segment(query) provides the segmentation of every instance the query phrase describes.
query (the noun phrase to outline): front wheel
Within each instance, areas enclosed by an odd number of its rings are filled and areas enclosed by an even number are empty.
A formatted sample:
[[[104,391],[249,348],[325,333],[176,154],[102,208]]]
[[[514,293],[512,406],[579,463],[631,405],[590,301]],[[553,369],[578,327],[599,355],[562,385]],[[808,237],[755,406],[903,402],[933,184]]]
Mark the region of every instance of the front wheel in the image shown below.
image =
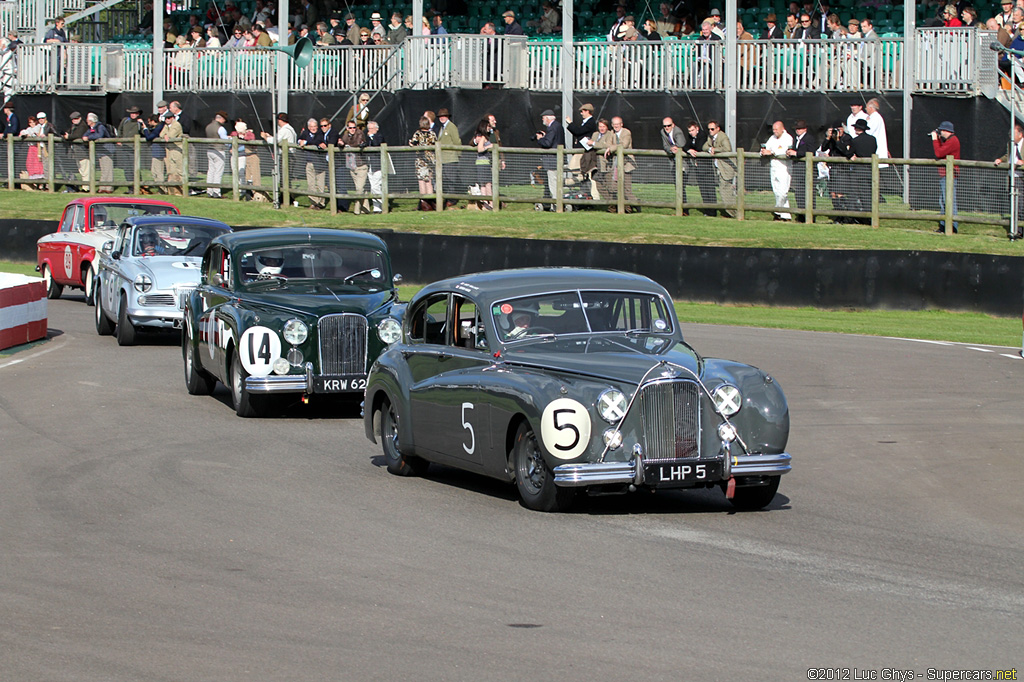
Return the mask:
[[[381,409],[381,436],[382,448],[387,468],[390,473],[400,476],[421,475],[425,474],[429,466],[429,462],[418,457],[402,455],[399,448],[398,417],[390,402],[385,402]]]
[[[192,395],[208,395],[212,393],[216,382],[215,378],[207,372],[197,366],[197,360],[195,356],[194,347],[186,324],[182,334],[182,346],[185,382],[188,393]]]
[[[237,416],[245,418],[260,417],[265,413],[265,398],[261,396],[254,396],[245,388],[245,381],[248,375],[243,366],[237,352],[232,355],[231,372],[231,387],[233,403]]]
[[[42,269],[42,277],[46,286],[47,296],[48,299],[58,299],[61,295],[63,291],[63,286],[54,281],[49,266],[43,264]]]
[[[95,301],[95,276],[91,265],[88,265],[83,278],[85,297],[85,301],[87,305],[93,305]]]
[[[517,487],[523,506],[536,511],[552,512],[567,511],[571,505],[576,491],[572,488],[560,487],[555,484],[553,473],[544,461],[536,436],[528,424],[524,422],[519,426],[513,448],[513,459]]]
[[[734,496],[730,501],[735,508],[746,511],[752,511],[759,510],[767,506],[772,500],[777,492],[780,482],[781,476],[772,476],[767,486],[736,487]]]
[[[122,293],[120,299],[118,310],[116,329],[116,337],[117,341],[120,346],[131,346],[135,344],[136,340],[136,330],[127,313],[128,304],[126,294]]]
[[[96,296],[95,303],[95,326],[97,334],[101,336],[108,336],[113,333],[114,327],[112,322],[107,316],[103,308],[101,298]]]

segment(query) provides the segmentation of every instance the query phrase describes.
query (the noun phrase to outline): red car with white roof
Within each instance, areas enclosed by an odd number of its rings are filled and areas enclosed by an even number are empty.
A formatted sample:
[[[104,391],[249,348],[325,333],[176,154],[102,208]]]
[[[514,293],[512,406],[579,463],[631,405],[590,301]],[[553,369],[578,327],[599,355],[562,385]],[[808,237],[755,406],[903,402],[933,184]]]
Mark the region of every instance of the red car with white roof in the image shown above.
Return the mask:
[[[65,287],[84,289],[87,304],[92,305],[94,301],[94,285],[97,268],[98,253],[105,242],[113,239],[116,228],[128,217],[143,215],[180,214],[175,205],[165,201],[128,197],[86,197],[73,200],[65,207],[57,232],[41,237],[37,243],[37,268],[46,283],[48,299],[58,299]]]

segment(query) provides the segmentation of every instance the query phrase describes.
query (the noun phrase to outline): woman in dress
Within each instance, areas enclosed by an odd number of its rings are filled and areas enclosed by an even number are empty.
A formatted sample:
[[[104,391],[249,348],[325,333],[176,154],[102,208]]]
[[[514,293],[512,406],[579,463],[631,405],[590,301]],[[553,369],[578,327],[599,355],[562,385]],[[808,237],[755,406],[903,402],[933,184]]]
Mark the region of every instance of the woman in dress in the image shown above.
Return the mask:
[[[25,166],[28,179],[37,180],[43,179],[45,175],[44,161],[45,157],[45,143],[34,143],[28,145]],[[28,126],[20,132],[21,137],[39,137],[43,135],[42,128],[36,116],[29,116],[27,120]],[[36,185],[24,185],[23,188],[30,189],[36,189]]]
[[[433,176],[435,165],[435,157],[434,150],[437,140],[436,136],[430,129],[432,121],[424,115],[419,121],[419,127],[413,134],[409,142],[409,146],[417,146],[425,148],[416,154],[415,165],[415,170],[421,195],[429,195],[434,194],[433,183]],[[435,210],[436,199],[420,199],[419,209],[424,211]]]

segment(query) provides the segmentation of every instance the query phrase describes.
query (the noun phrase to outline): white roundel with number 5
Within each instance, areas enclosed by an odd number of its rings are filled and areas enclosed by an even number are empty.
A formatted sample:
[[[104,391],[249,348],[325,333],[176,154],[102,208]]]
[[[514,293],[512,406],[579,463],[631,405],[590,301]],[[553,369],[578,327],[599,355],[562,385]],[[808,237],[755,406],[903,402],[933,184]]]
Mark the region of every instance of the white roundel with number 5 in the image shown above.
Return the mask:
[[[567,398],[559,398],[548,404],[543,412],[541,420],[541,435],[544,445],[550,453],[561,459],[573,459],[584,453],[589,445],[591,432],[591,420],[588,411],[580,402]]]
[[[261,326],[255,326],[247,329],[242,335],[239,342],[238,352],[243,366],[250,376],[257,377],[266,377],[271,374],[274,361],[281,357],[281,341],[277,334],[271,329]]]

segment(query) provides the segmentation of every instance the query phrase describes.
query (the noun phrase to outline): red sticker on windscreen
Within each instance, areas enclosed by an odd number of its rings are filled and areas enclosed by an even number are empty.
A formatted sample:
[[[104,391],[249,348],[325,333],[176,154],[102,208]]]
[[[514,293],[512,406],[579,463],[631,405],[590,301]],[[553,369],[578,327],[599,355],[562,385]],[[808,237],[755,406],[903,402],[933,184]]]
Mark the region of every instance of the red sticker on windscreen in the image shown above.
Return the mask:
[[[501,305],[500,309],[503,314],[510,314],[513,310],[512,304],[505,303]]]

